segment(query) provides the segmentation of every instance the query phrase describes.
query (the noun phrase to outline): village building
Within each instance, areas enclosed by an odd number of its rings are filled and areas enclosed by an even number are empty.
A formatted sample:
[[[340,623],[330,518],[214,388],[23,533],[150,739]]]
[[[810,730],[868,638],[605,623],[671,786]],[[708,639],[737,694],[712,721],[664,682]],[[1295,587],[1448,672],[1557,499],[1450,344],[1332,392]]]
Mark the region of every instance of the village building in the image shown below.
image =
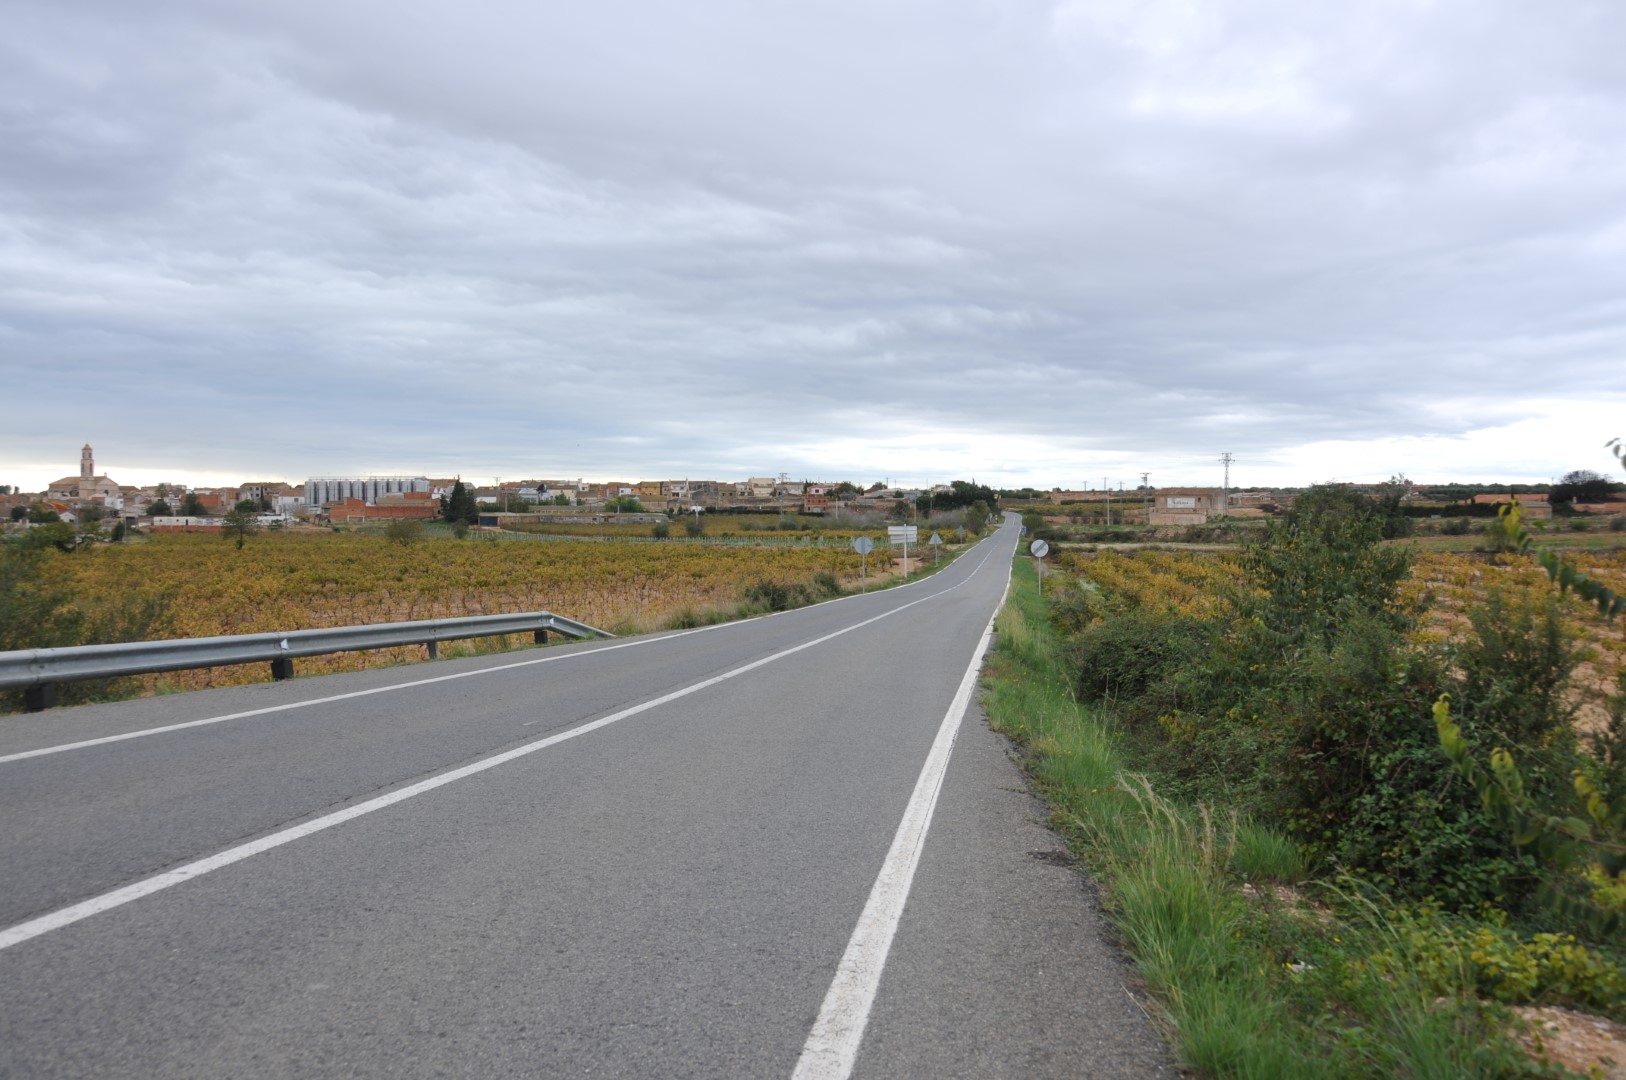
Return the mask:
[[[1153,496],[1148,523],[1152,525],[1198,525],[1206,523],[1210,518],[1226,514],[1225,490],[1213,488],[1172,488],[1157,491]]]
[[[96,474],[92,446],[87,443],[82,448],[79,475],[61,478],[47,487],[46,498],[70,502],[98,502],[116,509],[122,507],[123,491],[122,486],[108,476]]]

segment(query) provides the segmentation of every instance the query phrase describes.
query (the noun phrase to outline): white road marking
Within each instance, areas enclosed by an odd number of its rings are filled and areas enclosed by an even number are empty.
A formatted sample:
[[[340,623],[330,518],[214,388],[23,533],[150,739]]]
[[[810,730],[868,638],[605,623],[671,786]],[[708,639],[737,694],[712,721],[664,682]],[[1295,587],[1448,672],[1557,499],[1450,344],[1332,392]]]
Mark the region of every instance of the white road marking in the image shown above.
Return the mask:
[[[987,625],[927,757],[897,831],[795,1068],[792,1080],[847,1080],[854,1066],[886,962],[911,887],[960,725],[968,708],[993,631],[994,622],[1011,585],[1008,575],[1005,592]]]
[[[268,835],[29,920],[0,931],[0,951],[313,834],[626,719],[716,685],[864,627],[953,591],[970,580],[986,561],[986,555],[965,579],[939,593],[931,594],[843,628],[601,718],[429,778],[354,805]]]
[[[0,765],[22,760],[138,738],[329,703],[506,671],[514,669],[657,643],[690,635],[733,627],[755,620],[747,619],[707,626],[590,649],[501,664],[476,670],[437,676],[384,686],[226,714],[184,722],[29,750],[0,756]],[[930,580],[923,578],[894,588],[903,588]],[[987,560],[985,555],[972,574]],[[839,597],[825,603],[853,598]]]

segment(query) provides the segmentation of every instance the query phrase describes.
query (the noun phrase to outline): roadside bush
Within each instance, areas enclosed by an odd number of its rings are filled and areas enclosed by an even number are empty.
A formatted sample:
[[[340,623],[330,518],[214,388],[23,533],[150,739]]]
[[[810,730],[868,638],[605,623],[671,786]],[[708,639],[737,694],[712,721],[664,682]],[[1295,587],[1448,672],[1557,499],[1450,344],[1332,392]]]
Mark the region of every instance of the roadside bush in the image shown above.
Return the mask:
[[[1403,976],[1420,980],[1425,991],[1434,995],[1453,994],[1465,986],[1487,998],[1507,1004],[1552,1003],[1595,1009],[1618,1018],[1626,1018],[1626,971],[1618,961],[1579,943],[1571,934],[1537,933],[1525,937],[1498,923],[1461,924],[1426,906],[1413,914],[1393,913],[1395,943],[1361,963],[1383,977]]]
[[[742,593],[745,604],[757,610],[776,612],[789,610],[812,602],[814,596],[807,586],[799,583],[784,583],[766,580],[761,580],[747,584]]]
[[[1470,534],[1472,524],[1469,518],[1457,517],[1443,519],[1439,528],[1440,535],[1461,536]]]
[[[1208,632],[1200,620],[1180,617],[1172,618],[1143,611],[1132,611],[1092,625],[1070,637],[1066,655],[1075,676],[1078,695],[1085,700],[1114,700],[1127,703],[1144,696],[1168,681],[1202,654],[1208,645]],[[1157,705],[1173,705],[1167,699],[1177,695],[1171,686],[1160,696]]]
[[[80,602],[48,572],[50,559],[95,557],[85,552],[69,555],[8,543],[0,547],[0,651],[159,639],[169,634],[168,596],[144,591],[134,582],[118,603],[92,607]],[[108,694],[117,680],[90,680],[61,684],[58,699],[66,705],[91,700]],[[19,690],[0,692],[0,707],[13,710],[22,708],[23,693]]]

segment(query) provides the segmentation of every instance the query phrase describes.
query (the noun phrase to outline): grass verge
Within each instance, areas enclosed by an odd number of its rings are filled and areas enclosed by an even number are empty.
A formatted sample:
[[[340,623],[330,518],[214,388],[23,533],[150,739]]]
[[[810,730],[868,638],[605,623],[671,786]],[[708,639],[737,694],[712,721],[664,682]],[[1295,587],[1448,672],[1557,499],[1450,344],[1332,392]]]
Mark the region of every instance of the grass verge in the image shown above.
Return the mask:
[[[1100,880],[1108,912],[1156,1002],[1158,1016],[1183,1064],[1206,1076],[1252,1078],[1562,1076],[1562,1069],[1530,1063],[1513,1045],[1507,1011],[1474,995],[1472,973],[1436,964],[1457,929],[1439,918],[1420,924],[1350,883],[1328,885],[1322,902],[1310,901],[1295,847],[1282,834],[1220,808],[1181,804],[1163,796],[1128,762],[1109,715],[1080,705],[1028,559],[1017,558],[1011,597],[996,619],[996,642],[984,680],[986,710],[994,727],[1023,746],[1030,775],[1080,859]]]

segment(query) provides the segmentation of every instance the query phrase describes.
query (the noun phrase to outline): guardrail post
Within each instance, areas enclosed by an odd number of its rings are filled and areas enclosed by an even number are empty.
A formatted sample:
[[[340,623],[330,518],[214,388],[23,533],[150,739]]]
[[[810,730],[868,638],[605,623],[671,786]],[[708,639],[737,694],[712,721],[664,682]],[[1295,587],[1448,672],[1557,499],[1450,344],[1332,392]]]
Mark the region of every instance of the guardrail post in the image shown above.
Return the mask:
[[[46,683],[28,687],[24,690],[25,707],[28,712],[38,712],[53,707],[57,704],[57,689],[55,684]]]
[[[426,643],[428,660],[435,660],[439,658],[439,644],[438,640],[432,640]]]
[[[282,657],[271,661],[270,666],[273,679],[278,681],[292,678],[294,674],[293,659],[289,657]]]
[[[537,644],[546,644],[549,639],[549,631],[545,628],[538,628],[534,634],[534,642]]]

